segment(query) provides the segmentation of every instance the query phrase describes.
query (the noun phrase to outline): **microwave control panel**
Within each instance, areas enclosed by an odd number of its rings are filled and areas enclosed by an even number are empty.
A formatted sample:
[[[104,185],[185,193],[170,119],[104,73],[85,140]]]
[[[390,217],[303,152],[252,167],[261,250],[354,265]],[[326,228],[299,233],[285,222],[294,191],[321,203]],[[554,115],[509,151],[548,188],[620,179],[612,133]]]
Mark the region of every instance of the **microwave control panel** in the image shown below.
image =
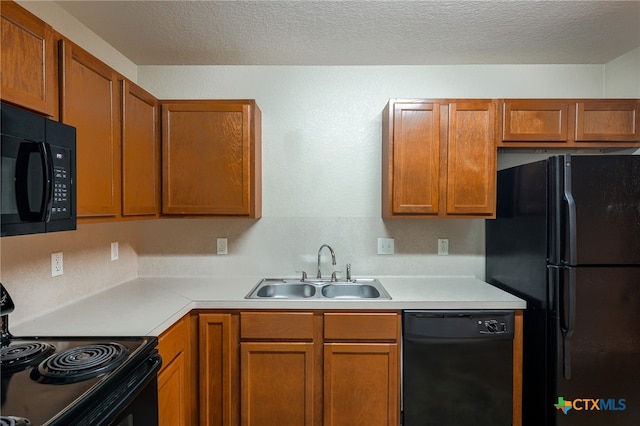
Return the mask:
[[[71,161],[71,151],[65,148],[51,145],[51,151],[53,166],[53,200],[51,208],[51,219],[63,219],[72,217],[72,207],[71,203],[73,187]]]

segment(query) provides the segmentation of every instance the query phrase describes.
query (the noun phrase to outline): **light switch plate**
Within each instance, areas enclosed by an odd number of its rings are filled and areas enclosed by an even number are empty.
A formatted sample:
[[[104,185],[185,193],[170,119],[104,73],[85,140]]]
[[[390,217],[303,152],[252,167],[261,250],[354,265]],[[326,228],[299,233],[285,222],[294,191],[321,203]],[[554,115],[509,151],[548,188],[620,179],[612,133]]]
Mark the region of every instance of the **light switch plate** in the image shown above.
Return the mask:
[[[394,254],[394,239],[392,238],[378,238],[378,243],[377,252],[378,254],[387,255]]]

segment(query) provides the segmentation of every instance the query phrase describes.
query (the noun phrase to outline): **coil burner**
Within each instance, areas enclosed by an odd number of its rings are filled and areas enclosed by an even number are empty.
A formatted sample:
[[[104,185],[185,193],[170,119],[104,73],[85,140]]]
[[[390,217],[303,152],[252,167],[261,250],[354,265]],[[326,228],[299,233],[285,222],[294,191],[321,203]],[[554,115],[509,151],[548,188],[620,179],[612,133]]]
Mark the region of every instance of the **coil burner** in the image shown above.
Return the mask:
[[[0,419],[0,426],[31,426],[32,424],[28,419],[20,417],[10,416],[1,416]]]
[[[36,365],[55,351],[55,347],[47,343],[34,342],[32,343],[27,343],[10,346],[5,346],[0,349],[0,363],[3,374],[8,374],[23,370]]]
[[[60,352],[49,357],[40,363],[31,373],[31,378],[39,383],[54,384],[69,384],[93,378],[117,368],[127,357],[130,352],[126,347],[118,343],[105,343],[83,345]]]

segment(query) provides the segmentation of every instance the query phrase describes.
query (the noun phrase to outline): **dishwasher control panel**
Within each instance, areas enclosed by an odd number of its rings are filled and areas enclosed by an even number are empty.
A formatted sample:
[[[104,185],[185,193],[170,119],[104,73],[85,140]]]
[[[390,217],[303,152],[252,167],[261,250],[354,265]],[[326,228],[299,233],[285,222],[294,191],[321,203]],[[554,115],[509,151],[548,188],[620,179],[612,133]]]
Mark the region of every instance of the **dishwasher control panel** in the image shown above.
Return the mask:
[[[509,330],[507,323],[503,318],[497,319],[491,318],[493,319],[480,319],[477,321],[478,329],[479,334],[503,334],[508,332]]]
[[[420,340],[429,339],[475,339],[479,338],[490,339],[512,339],[514,330],[514,311],[493,310],[489,311],[481,310],[462,310],[458,311],[446,310],[405,310],[403,314],[403,335],[405,339],[416,339]]]

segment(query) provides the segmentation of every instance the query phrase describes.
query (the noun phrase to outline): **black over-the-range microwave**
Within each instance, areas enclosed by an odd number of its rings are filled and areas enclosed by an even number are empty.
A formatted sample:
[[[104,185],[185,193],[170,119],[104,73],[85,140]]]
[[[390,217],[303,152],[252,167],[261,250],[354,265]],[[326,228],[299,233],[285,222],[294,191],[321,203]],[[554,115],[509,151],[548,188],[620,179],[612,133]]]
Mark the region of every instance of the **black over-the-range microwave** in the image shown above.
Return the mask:
[[[37,114],[3,103],[0,106],[1,151],[0,178],[0,237],[70,230],[76,230],[76,128],[46,118]]]

